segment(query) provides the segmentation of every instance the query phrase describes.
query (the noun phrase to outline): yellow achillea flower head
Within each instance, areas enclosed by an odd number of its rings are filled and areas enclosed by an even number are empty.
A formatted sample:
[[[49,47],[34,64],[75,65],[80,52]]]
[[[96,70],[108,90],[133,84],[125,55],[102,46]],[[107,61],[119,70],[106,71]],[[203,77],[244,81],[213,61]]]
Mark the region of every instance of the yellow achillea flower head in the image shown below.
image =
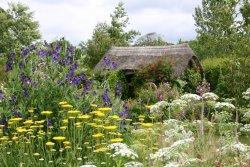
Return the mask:
[[[103,147],[99,148],[93,151],[94,153],[105,152],[109,151],[110,150],[106,147]]]
[[[61,126],[60,129],[64,131],[65,130],[67,129],[67,126]]]
[[[107,108],[98,108],[98,111],[107,112],[112,111],[112,108],[105,107]]]
[[[27,131],[26,129],[21,127],[17,127],[16,130],[18,133],[23,133]]]
[[[72,143],[68,141],[64,141],[63,144],[66,145],[66,146],[71,144]]]
[[[91,136],[94,138],[100,138],[104,137],[104,134],[102,133],[98,133]]]
[[[9,139],[9,137],[8,136],[4,136],[0,138],[0,141],[8,141]]]
[[[50,111],[42,111],[41,114],[42,115],[48,116],[52,114],[54,112]]]
[[[66,101],[63,101],[59,102],[59,105],[67,105],[69,103]]]
[[[72,110],[68,111],[68,114],[72,115],[76,115],[80,114],[80,111],[78,110]]]
[[[152,127],[153,125],[153,123],[141,123],[142,126],[148,128]]]
[[[91,116],[86,114],[84,115],[80,115],[76,118],[81,119],[87,119],[91,118]]]
[[[115,130],[119,127],[115,125],[111,126],[104,126],[104,129],[109,130]]]
[[[73,106],[69,104],[65,104],[60,106],[63,108],[68,109],[74,108],[73,107]]]
[[[64,124],[68,124],[68,119],[63,119],[62,122]]]
[[[54,139],[53,140],[60,142],[64,141],[66,138],[62,136],[56,136],[52,138]]]
[[[108,117],[114,120],[120,120],[121,118],[117,115],[113,115],[111,116]]]
[[[23,124],[28,125],[30,125],[34,123],[33,120],[25,120],[27,121],[23,122]]]
[[[34,111],[34,109],[29,109],[28,111],[29,113],[33,113]]]
[[[91,104],[89,105],[93,108],[97,108],[98,106],[95,104]]]
[[[46,141],[46,146],[49,146],[50,147],[55,145],[56,144],[50,141],[48,141],[47,143]]]
[[[105,114],[102,112],[96,112],[95,115],[99,117],[105,117]]]
[[[121,138],[115,138],[110,140],[111,143],[115,143],[122,142],[124,140]]]
[[[11,122],[17,122],[22,120],[22,118],[18,118],[20,117],[16,118],[12,118],[8,120]]]
[[[146,109],[150,109],[149,110],[151,109],[153,105],[145,105]]]
[[[35,121],[35,124],[42,124],[46,121],[45,120],[41,120],[39,121]]]
[[[18,140],[18,137],[17,136],[13,136],[12,139],[14,141]]]

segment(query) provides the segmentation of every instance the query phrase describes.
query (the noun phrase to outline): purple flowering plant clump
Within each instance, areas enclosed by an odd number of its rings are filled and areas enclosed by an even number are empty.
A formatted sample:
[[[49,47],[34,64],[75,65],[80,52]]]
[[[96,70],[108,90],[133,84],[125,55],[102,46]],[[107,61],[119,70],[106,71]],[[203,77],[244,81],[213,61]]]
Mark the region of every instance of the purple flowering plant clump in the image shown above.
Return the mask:
[[[8,74],[7,79],[5,84],[7,89],[7,96],[0,92],[0,95],[5,111],[15,111],[25,112],[31,107],[37,108],[37,110],[60,110],[57,103],[63,100],[72,101],[80,107],[84,107],[87,98],[84,98],[92,88],[92,82],[84,72],[79,67],[75,54],[75,47],[65,40],[63,39],[55,42],[49,43],[45,41],[42,43],[33,44],[27,47],[22,48],[18,51],[11,53],[6,62],[5,70]],[[77,100],[74,98],[77,96]]]

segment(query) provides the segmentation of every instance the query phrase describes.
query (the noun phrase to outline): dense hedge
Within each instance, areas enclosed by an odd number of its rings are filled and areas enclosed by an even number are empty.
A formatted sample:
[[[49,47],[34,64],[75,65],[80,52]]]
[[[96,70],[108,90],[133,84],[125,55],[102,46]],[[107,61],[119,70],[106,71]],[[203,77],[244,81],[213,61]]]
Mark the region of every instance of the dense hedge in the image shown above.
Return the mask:
[[[250,85],[250,58],[240,58],[233,57],[229,58],[209,58],[202,61],[202,63],[205,69],[205,76],[211,87],[211,91],[213,91],[222,97],[231,98],[233,97],[237,99],[241,98],[242,94],[243,91],[247,89]]]

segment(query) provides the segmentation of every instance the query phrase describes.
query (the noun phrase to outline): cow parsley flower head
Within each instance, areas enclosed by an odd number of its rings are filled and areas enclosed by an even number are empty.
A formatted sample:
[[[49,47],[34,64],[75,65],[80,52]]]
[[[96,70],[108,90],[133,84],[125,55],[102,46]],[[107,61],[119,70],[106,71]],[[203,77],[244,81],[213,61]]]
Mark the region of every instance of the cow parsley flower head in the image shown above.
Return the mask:
[[[245,124],[244,126],[240,128],[240,131],[243,132],[250,132],[250,124]]]
[[[250,100],[250,88],[249,88],[244,92],[242,94],[244,99],[249,100]]]
[[[174,100],[170,103],[170,107],[173,109],[175,109],[184,110],[187,106],[187,102],[185,100],[177,99],[175,100]]]
[[[181,167],[179,166],[181,165],[176,162],[171,162],[167,164],[163,167]]]
[[[96,167],[98,166],[92,165],[82,165],[79,167]]]
[[[208,93],[204,93],[202,96],[203,99],[207,101],[215,101],[219,99],[219,95],[218,97],[215,93],[211,92],[206,92]]]
[[[201,100],[202,98],[202,97],[196,94],[192,94],[188,93],[190,94],[185,94],[180,97],[180,99],[185,101],[189,103],[192,102],[197,102]]]
[[[126,163],[125,162],[124,167],[143,167],[143,164],[139,162],[131,161],[131,162]]]
[[[215,109],[220,110],[224,109],[225,110],[234,110],[235,108],[236,107],[232,104],[227,102],[217,102],[215,105]]]
[[[125,144],[123,143],[115,143],[108,145],[108,148],[112,149],[115,152],[110,156],[113,157],[117,157],[117,156],[130,158],[133,159],[138,158],[138,155],[131,149]]]
[[[161,116],[163,114],[164,110],[169,104],[169,103],[165,101],[162,101],[158,102],[151,107],[150,108],[150,114],[151,114],[157,117],[157,116]]]

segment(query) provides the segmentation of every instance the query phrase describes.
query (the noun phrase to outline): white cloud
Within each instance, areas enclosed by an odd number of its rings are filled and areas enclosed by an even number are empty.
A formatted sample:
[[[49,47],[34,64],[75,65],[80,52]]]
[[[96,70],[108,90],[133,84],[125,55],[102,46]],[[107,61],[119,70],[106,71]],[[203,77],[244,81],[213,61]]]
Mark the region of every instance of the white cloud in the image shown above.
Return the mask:
[[[23,0],[18,1],[27,4],[34,13],[35,19],[39,21],[42,34],[44,39],[51,40],[65,36],[68,39],[75,44],[77,44],[81,41],[90,38],[94,27],[99,22],[110,21],[109,15],[114,9],[116,5],[120,0],[43,0]],[[140,31],[142,34],[150,32],[156,32],[162,34],[168,40],[173,41],[177,41],[179,38],[190,39],[195,37],[194,22],[192,16],[194,8],[201,1],[193,0],[135,0],[124,0],[126,9],[130,19],[130,23],[129,27]],[[0,6],[6,8],[7,4],[10,0],[4,0],[0,2]]]

